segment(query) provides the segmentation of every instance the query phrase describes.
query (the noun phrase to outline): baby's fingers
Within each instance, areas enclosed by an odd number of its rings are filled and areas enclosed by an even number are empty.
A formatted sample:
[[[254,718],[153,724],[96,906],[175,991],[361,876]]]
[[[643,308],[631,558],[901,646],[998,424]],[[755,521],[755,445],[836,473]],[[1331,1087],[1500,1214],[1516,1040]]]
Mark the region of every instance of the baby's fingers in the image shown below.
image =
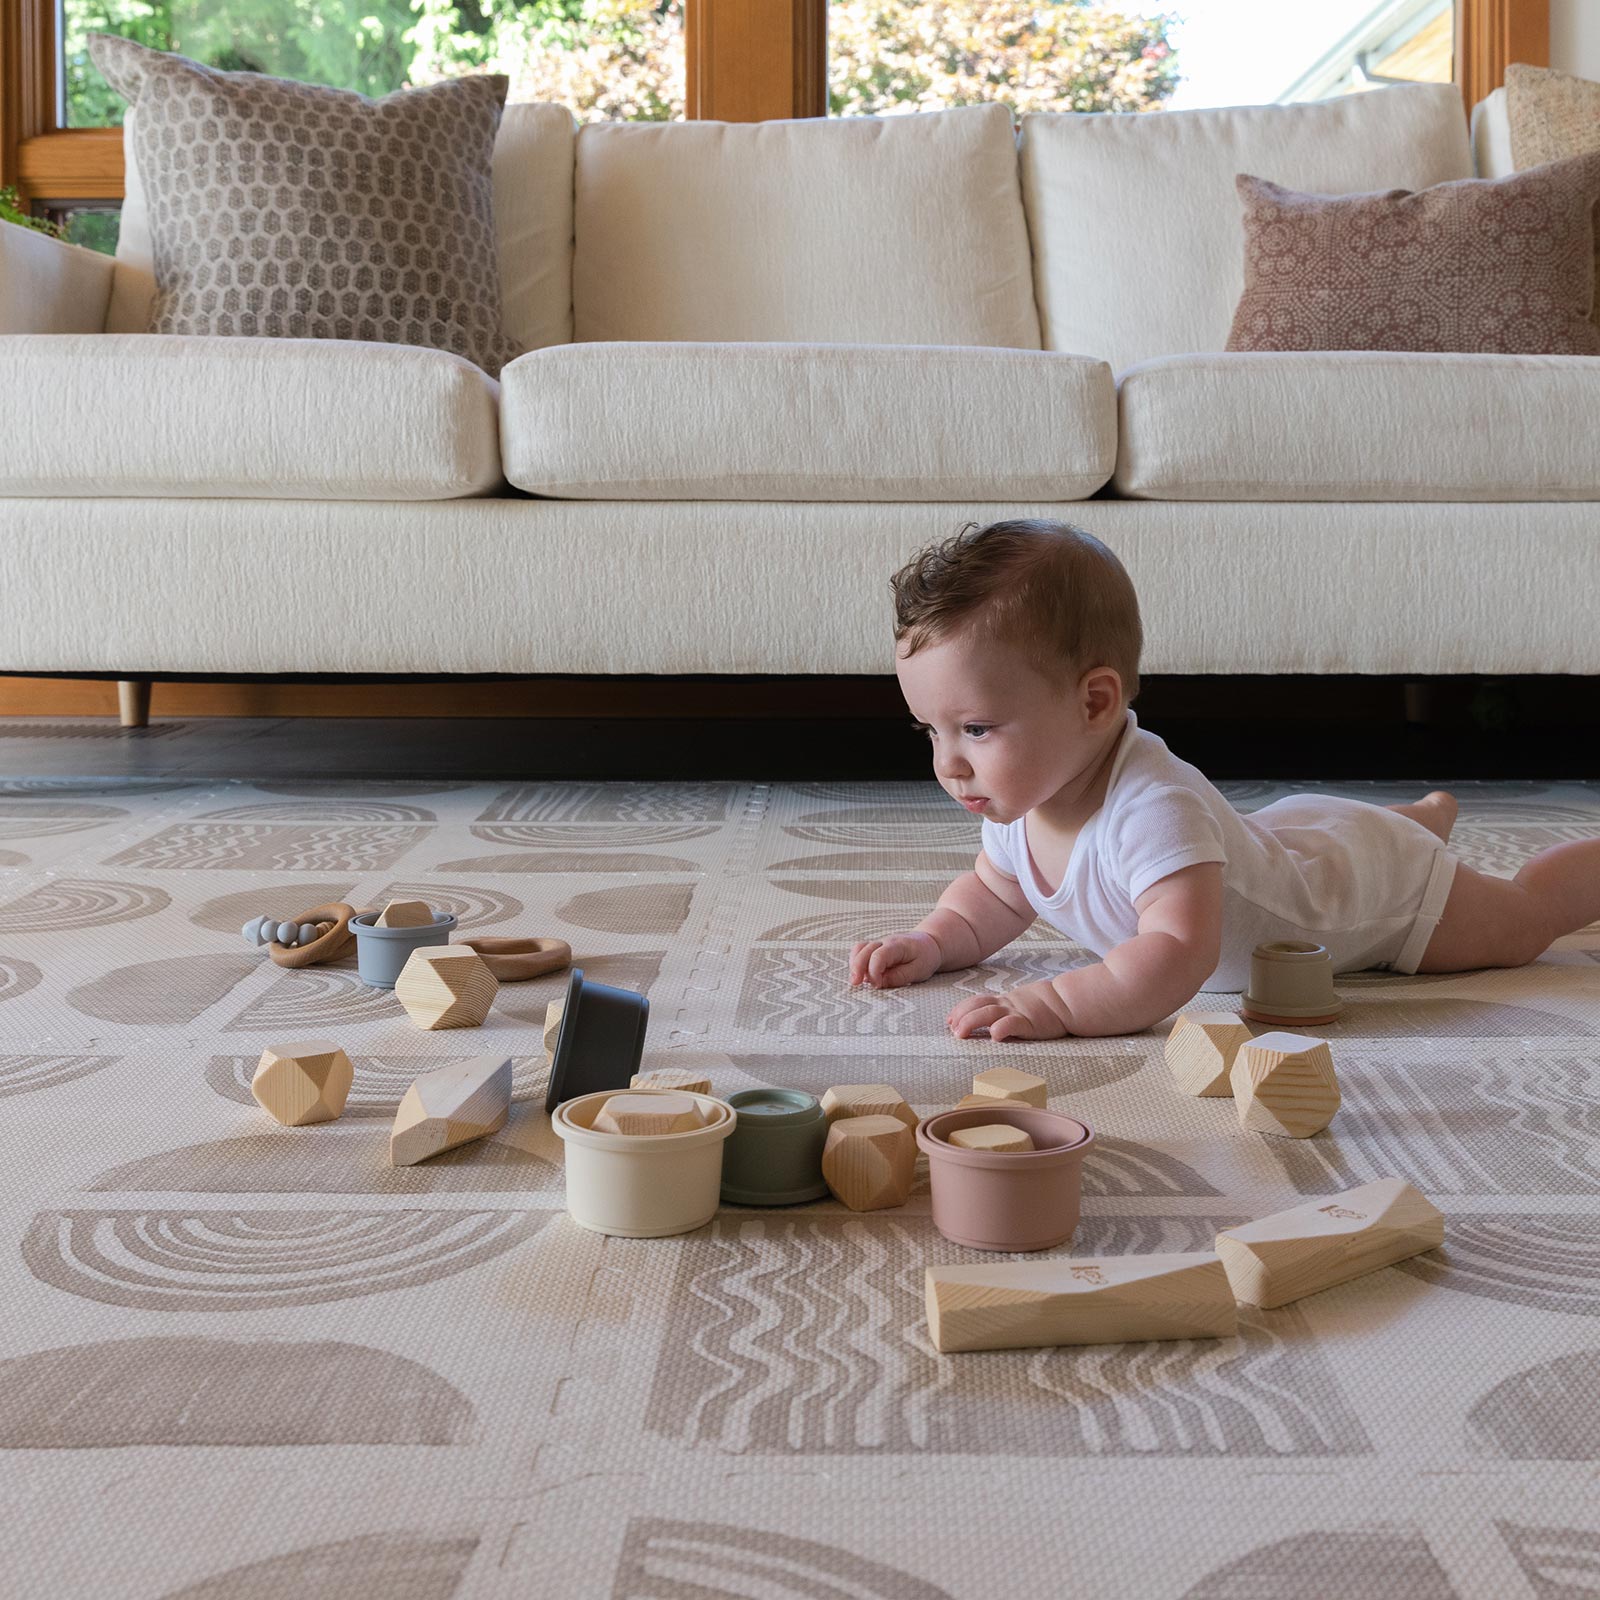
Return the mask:
[[[947,1024],[953,1026],[959,1019],[972,1010],[996,1005],[996,997],[991,994],[976,994],[965,997],[953,1007],[947,1017]]]
[[[873,953],[880,948],[881,941],[863,941],[855,944],[851,952],[849,981],[852,986],[858,985],[866,979],[870,959]]]
[[[960,1019],[952,1023],[952,1029],[957,1038],[970,1038],[981,1029],[990,1028],[1008,1013],[1003,1005],[991,1001],[965,1013]]]
[[[1039,1037],[1035,1024],[1025,1016],[1012,1011],[990,1025],[990,1038],[996,1042],[1010,1039],[1025,1040],[1033,1040]]]

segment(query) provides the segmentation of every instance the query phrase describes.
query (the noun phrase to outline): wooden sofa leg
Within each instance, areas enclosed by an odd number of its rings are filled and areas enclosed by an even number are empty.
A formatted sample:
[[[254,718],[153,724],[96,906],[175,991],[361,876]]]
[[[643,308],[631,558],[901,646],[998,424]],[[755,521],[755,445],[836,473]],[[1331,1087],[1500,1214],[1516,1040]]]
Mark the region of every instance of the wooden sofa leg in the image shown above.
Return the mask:
[[[118,698],[121,725],[126,728],[140,728],[148,726],[152,685],[149,679],[118,680]]]

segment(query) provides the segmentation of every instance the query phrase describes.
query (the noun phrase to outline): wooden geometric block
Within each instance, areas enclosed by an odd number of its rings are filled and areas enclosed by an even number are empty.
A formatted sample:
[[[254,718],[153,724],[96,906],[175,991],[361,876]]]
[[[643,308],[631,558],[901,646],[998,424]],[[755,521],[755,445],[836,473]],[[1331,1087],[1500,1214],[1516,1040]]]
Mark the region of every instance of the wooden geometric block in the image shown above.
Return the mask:
[[[903,1205],[908,1197],[914,1176],[917,1148],[913,1131],[894,1115],[842,1116],[830,1127],[821,1162],[822,1174],[834,1196],[853,1211],[867,1211]]]
[[[393,990],[413,1022],[419,1027],[430,1030],[481,1025],[491,1008],[499,983],[481,957],[469,948],[446,946],[413,949]]]
[[[670,1089],[692,1094],[711,1094],[711,1084],[709,1076],[693,1069],[681,1068],[660,1068],[634,1075],[630,1080],[630,1087]]]
[[[633,1136],[652,1136],[692,1131],[703,1126],[706,1119],[699,1105],[688,1093],[669,1092],[658,1094],[614,1094],[604,1102],[592,1122],[593,1131]]]
[[[1165,1058],[1182,1092],[1199,1097],[1224,1097],[1231,1094],[1230,1075],[1238,1049],[1251,1040],[1250,1030],[1236,1014],[1224,1012],[1184,1012],[1179,1015],[1164,1045]]]
[[[963,1109],[976,1106],[988,1107],[1000,1104],[1026,1105],[1028,1102],[1010,1097],[1002,1097],[968,1093],[957,1102],[955,1109]]]
[[[999,1099],[1012,1099],[1040,1109],[1047,1105],[1048,1089],[1045,1079],[1008,1067],[997,1067],[978,1074],[972,1080],[973,1094]]]
[[[512,1080],[512,1059],[488,1054],[469,1061],[440,1068],[416,1078],[403,1097],[392,1126],[390,1156],[392,1166],[408,1166],[494,1132],[505,1124],[509,1110]]]
[[[278,1121],[286,1126],[301,1126],[337,1119],[344,1106],[353,1081],[353,1066],[345,1052],[331,1041],[310,1040],[268,1047],[262,1053],[251,1083],[252,1096]]]
[[[898,1091],[891,1086],[879,1083],[834,1086],[825,1091],[820,1102],[829,1124],[841,1119],[886,1116],[894,1117],[913,1133],[920,1119]]]
[[[1443,1215],[1408,1182],[1388,1177],[1227,1230],[1216,1237],[1216,1247],[1238,1301],[1267,1308],[1280,1306],[1442,1245],[1444,1233]]]
[[[987,1124],[978,1126],[958,1128],[947,1134],[947,1142],[956,1147],[1000,1153],[1017,1153],[1034,1150],[1034,1146],[1030,1136],[1019,1128],[1004,1124]]]
[[[433,910],[426,903],[416,900],[391,900],[375,921],[375,926],[386,928],[399,928],[429,926],[433,921]]]
[[[1229,1078],[1241,1125],[1259,1133],[1304,1139],[1327,1126],[1340,1105],[1341,1098],[1329,1046],[1325,1040],[1286,1032],[1275,1032],[1259,1036],[1239,1049]]]
[[[930,1333],[936,1350],[947,1352],[1231,1336],[1237,1330],[1237,1309],[1219,1257],[1210,1253],[1117,1256],[1088,1260],[1065,1258],[1041,1262],[928,1267],[925,1276],[925,1300]]]
[[[557,1038],[559,1034],[565,1006],[565,996],[550,1000],[547,1004],[543,1029],[543,1045],[547,1066],[552,1063]]]

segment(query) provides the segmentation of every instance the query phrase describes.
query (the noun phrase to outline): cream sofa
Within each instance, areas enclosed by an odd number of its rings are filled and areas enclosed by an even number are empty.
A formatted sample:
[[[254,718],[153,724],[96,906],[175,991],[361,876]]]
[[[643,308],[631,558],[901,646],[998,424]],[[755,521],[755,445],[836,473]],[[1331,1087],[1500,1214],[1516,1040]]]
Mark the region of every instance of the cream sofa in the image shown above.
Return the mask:
[[[1324,193],[1421,186],[1472,175],[1473,152],[1456,90],[1419,85],[1304,106],[1126,116],[1028,116],[1019,135],[1002,107],[823,123],[574,126],[555,106],[509,107],[497,149],[495,187],[507,327],[530,350],[495,381],[450,354],[361,344],[160,338],[140,334],[153,282],[139,175],[131,170],[118,259],[0,226],[0,572],[0,670],[124,675],[303,673],[874,673],[889,669],[887,576],[913,549],[974,519],[1040,514],[1079,521],[1122,553],[1144,597],[1150,673],[1592,673],[1600,671],[1600,454],[1593,422],[1600,366],[1581,358],[1336,354],[1220,355],[1242,279],[1236,171]]]

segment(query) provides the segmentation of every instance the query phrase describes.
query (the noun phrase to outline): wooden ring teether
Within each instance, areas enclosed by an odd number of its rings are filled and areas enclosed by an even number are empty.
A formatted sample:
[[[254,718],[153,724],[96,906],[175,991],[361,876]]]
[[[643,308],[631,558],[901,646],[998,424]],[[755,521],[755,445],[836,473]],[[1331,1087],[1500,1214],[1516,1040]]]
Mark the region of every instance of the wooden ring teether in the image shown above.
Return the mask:
[[[347,903],[330,903],[316,907],[289,920],[296,924],[330,922],[334,923],[329,931],[305,945],[288,947],[274,941],[267,946],[268,955],[275,965],[285,968],[300,968],[339,958],[353,944],[355,936],[349,926],[351,918],[362,913]]]
[[[571,949],[567,942],[552,938],[481,937],[454,941],[458,944],[473,949],[482,957],[492,974],[501,982],[522,981],[567,968],[571,962]]]

